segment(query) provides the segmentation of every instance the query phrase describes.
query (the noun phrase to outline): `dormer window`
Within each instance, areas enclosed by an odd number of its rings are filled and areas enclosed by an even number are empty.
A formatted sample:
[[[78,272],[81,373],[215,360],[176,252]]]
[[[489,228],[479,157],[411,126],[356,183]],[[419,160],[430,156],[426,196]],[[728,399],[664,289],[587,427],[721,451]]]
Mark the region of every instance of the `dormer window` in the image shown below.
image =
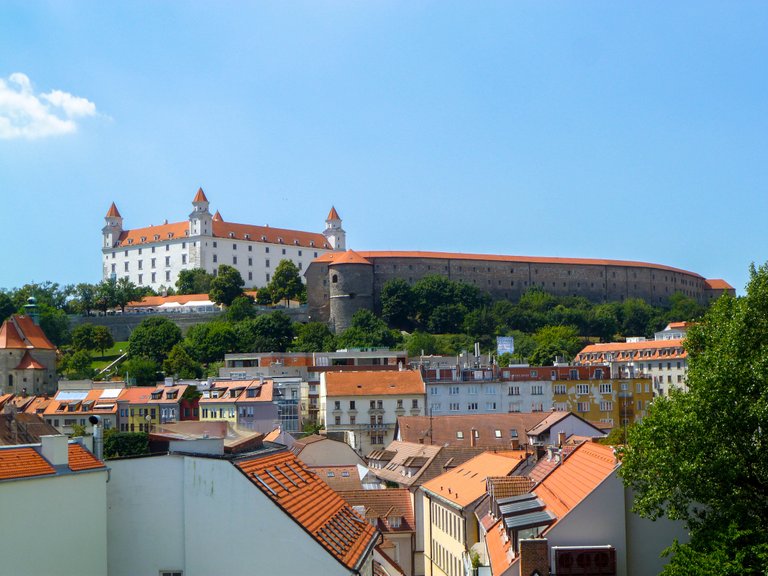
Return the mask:
[[[131,238],[128,239],[128,243],[129,245],[133,244],[133,239]]]
[[[153,392],[151,395],[151,399],[156,400],[158,400],[162,398],[162,391],[157,391],[159,392]]]
[[[283,244],[284,242],[282,237],[278,237],[278,240],[277,238],[278,243]]]
[[[171,232],[169,232],[167,236],[169,239],[172,238],[173,238],[174,234]]]
[[[309,242],[310,247],[314,247],[315,245],[314,241],[310,241],[310,244]]]
[[[245,240],[250,240],[250,234],[245,234],[244,236]]]
[[[401,526],[402,521],[402,517],[400,516],[390,516],[388,519],[388,523],[390,528],[400,528]]]
[[[234,238],[235,236],[234,232],[229,232],[228,236],[230,237],[228,238]]]
[[[261,238],[262,241],[266,241],[267,239],[268,238],[264,235],[262,235]]]
[[[154,239],[155,241],[159,240],[160,237],[159,234],[155,234],[154,237]]]
[[[296,238],[293,243],[295,244],[293,245],[299,245],[299,242]]]
[[[323,246],[323,248],[327,249],[329,247],[327,243],[324,243]]]
[[[143,235],[140,239],[141,242],[146,242],[146,237],[144,236]]]

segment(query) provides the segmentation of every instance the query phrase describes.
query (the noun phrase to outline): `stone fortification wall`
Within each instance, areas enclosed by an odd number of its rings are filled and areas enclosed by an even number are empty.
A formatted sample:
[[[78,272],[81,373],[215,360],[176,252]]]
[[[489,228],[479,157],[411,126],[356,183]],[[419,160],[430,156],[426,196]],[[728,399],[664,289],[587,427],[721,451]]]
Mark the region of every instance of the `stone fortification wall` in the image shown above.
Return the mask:
[[[161,316],[174,322],[184,334],[194,325],[222,318],[222,312],[211,313],[181,314],[164,313],[142,314],[119,314],[103,316],[70,316],[70,326],[73,330],[78,324],[87,323],[106,326],[116,341],[125,341],[129,339],[131,333],[144,319],[154,316]],[[291,317],[292,321],[307,322],[307,307],[301,308],[278,309]],[[260,313],[269,313],[276,310],[269,309],[260,311]]]

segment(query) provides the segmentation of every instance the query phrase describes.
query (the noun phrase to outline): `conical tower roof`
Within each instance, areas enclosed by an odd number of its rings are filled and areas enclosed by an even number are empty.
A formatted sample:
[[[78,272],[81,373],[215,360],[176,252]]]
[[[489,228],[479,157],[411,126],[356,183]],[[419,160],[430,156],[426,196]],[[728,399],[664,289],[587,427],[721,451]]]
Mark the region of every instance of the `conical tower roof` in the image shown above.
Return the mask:
[[[200,187],[197,192],[193,200],[193,202],[208,202],[208,200],[202,188]]]
[[[352,250],[348,250],[340,254],[333,254],[333,258],[330,265],[349,264],[358,264],[371,265],[370,261],[366,259],[356,252]]]
[[[213,221],[222,222],[223,222],[223,219],[219,211],[217,210],[214,215],[213,217]]]
[[[330,211],[326,220],[341,220],[341,219],[338,213],[335,208],[333,205]]]
[[[121,217],[121,216],[114,202],[113,201],[106,215],[106,217],[122,218]]]

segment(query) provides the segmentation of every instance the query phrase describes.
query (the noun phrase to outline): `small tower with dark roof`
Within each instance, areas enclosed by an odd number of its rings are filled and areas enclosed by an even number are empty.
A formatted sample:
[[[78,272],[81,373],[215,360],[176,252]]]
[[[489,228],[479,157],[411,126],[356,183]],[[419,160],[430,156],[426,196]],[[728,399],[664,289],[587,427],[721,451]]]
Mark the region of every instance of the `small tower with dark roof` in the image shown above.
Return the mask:
[[[114,202],[113,201],[105,217],[105,225],[102,229],[103,237],[103,248],[112,248],[119,239],[123,229],[122,225],[123,220]]]
[[[341,251],[346,250],[346,241],[345,232],[342,227],[342,221],[334,206],[332,207],[326,219],[326,227],[322,234],[326,237],[328,243],[334,250]]]
[[[189,216],[190,225],[189,226],[189,236],[212,236],[212,216],[209,210],[209,202],[202,188],[199,188],[192,202],[193,206],[193,210]]]

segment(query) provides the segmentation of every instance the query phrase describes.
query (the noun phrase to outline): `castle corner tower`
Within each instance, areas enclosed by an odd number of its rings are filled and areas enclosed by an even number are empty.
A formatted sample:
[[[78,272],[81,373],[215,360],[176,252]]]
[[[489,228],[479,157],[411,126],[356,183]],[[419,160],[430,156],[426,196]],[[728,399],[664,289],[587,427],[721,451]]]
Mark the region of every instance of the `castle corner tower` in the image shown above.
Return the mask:
[[[342,251],[346,250],[346,245],[345,238],[346,234],[342,227],[342,221],[334,206],[332,207],[326,219],[326,227],[323,233],[332,249],[336,251]]]

